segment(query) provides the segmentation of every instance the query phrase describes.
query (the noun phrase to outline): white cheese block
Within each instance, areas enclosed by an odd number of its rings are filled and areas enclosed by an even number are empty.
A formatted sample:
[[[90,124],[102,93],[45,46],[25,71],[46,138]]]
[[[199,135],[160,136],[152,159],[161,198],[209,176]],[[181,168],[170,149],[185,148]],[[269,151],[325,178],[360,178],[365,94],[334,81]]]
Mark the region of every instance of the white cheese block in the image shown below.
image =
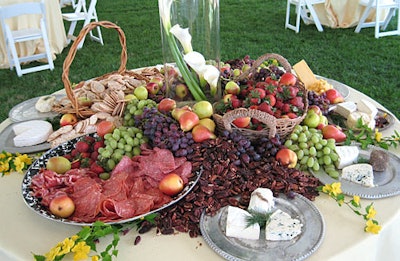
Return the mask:
[[[251,211],[261,213],[267,213],[271,211],[275,204],[273,194],[271,190],[267,188],[257,188],[252,192],[249,204],[248,210]]]
[[[374,177],[373,176],[373,170],[372,165],[365,163],[361,163],[359,164],[354,164],[343,168],[341,178],[352,182],[360,184],[367,187],[373,187],[374,185],[373,181]]]
[[[292,218],[289,214],[279,209],[271,215],[270,219],[266,225],[265,232],[266,230],[266,240],[278,241],[283,240],[290,240],[301,234],[301,229],[303,225],[300,220]]]
[[[248,212],[242,209],[232,206],[228,206],[228,211],[226,225],[226,236],[231,237],[247,239],[254,240],[258,240],[260,232],[260,227],[258,223],[247,227],[247,223],[246,218],[252,216]]]
[[[335,109],[333,110],[337,113],[347,119],[349,115],[357,110],[357,106],[356,103],[349,101],[348,102],[344,102],[337,104]]]
[[[30,121],[23,122],[15,125],[13,127],[14,134],[16,135],[13,140],[16,147],[33,146],[45,142],[50,134],[53,132],[52,126],[49,122],[42,120],[32,120]]]
[[[353,164],[357,161],[359,154],[359,150],[357,146],[336,146],[335,149],[336,152],[339,157],[336,167],[339,169],[343,169],[345,167]]]
[[[376,116],[378,112],[378,109],[370,101],[363,99],[362,99],[357,103],[357,107],[358,111],[363,112],[369,115],[371,119],[374,119]]]
[[[356,130],[357,128],[357,123],[360,118],[365,126],[366,125],[371,129],[373,130],[375,127],[375,119],[370,117],[367,113],[358,111],[350,113],[350,114],[347,119],[347,121],[346,123],[348,128]]]

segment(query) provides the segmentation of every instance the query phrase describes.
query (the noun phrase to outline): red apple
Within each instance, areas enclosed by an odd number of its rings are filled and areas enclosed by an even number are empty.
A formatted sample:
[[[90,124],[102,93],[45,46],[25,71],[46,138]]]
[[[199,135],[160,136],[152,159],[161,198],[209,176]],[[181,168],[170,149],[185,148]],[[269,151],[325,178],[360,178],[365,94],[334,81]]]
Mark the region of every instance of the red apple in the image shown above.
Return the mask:
[[[329,124],[322,128],[322,132],[323,136],[324,139],[328,139],[332,138],[335,139],[336,142],[342,142],[346,140],[346,134],[343,132],[337,127],[333,125]]]
[[[192,133],[193,139],[195,142],[203,142],[203,141],[216,138],[216,135],[206,127],[200,124],[198,124],[192,129]]]
[[[75,205],[73,201],[69,196],[65,194],[62,194],[55,197],[50,201],[49,208],[50,212],[56,216],[63,218],[66,218],[72,215],[75,210]]]
[[[340,92],[335,89],[330,89],[325,92],[326,93],[326,97],[329,101],[331,104],[335,104],[339,103],[344,102],[344,98],[340,93]]]
[[[149,93],[155,95],[157,94],[160,89],[160,87],[157,83],[153,82],[149,82],[146,84],[146,88],[148,92]]]
[[[170,98],[164,98],[159,102],[158,107],[157,107],[160,112],[169,112],[175,109],[176,107],[176,101]]]
[[[294,74],[287,72],[280,77],[279,81],[280,85],[292,86],[296,84],[297,80],[297,78]]]
[[[315,105],[311,105],[308,107],[308,111],[312,110],[318,115],[322,115],[322,112],[319,106]]]
[[[184,183],[182,179],[178,174],[174,173],[171,173],[167,175],[160,181],[159,186],[159,190],[165,194],[171,196],[173,196],[177,194],[182,191],[184,187]]]
[[[289,168],[293,168],[296,166],[298,158],[297,159],[297,154],[293,151],[289,149],[285,148],[283,148],[278,151],[276,155],[276,160],[278,160],[283,166],[287,166]]]
[[[78,120],[75,114],[69,113],[65,113],[67,114],[63,114],[60,120],[60,126],[73,125],[77,123],[78,121]]]
[[[229,81],[225,86],[225,93],[228,94],[238,95],[240,93],[240,89],[239,85],[235,82],[233,81]]]
[[[248,127],[251,121],[251,118],[249,117],[241,117],[239,118],[238,118],[232,121],[232,122],[236,127],[240,128],[244,128]]]
[[[188,112],[185,112],[180,116],[178,122],[179,120],[180,127],[184,132],[192,130],[194,126],[196,126],[199,122],[200,119],[199,118],[197,114],[191,111],[186,111]]]
[[[155,83],[160,87],[158,88],[162,88],[163,86],[163,78],[158,76],[152,78],[151,77],[150,82]]]
[[[103,136],[109,133],[112,133],[116,127],[114,123],[110,121],[105,121],[107,120],[103,121],[102,121],[97,124],[96,129],[97,134],[101,137],[105,137]]]

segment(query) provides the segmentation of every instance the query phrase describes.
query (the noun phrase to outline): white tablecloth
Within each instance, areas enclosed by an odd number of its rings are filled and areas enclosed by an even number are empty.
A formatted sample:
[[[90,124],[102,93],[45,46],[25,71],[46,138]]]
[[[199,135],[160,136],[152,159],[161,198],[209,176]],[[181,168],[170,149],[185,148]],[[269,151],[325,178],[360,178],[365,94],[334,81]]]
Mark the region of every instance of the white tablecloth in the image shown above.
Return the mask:
[[[321,23],[322,24],[334,28],[347,28],[357,26],[358,23],[365,9],[365,7],[359,4],[359,0],[326,0],[326,2],[322,4],[318,4],[314,5],[315,10]],[[368,17],[367,21],[371,21],[375,16],[374,12]],[[382,15],[386,15],[386,11],[382,11]]]
[[[400,232],[400,195],[383,199],[371,200],[362,199],[361,202],[364,207],[373,201],[377,214],[376,218],[382,226],[382,231],[377,235],[370,234],[363,231],[365,223],[361,217],[356,215],[345,206],[339,207],[336,202],[323,194],[315,199],[314,203],[322,213],[326,226],[326,233],[322,244],[314,254],[307,259],[312,261],[329,260],[336,261],[350,260],[354,261],[385,260],[399,260],[398,239]],[[15,173],[0,179],[0,204],[2,211],[0,218],[1,222],[0,233],[0,260],[32,260],[32,253],[44,254],[57,243],[79,231],[79,227],[68,225],[45,219],[34,212],[25,205],[21,192],[21,184],[23,175]],[[157,236],[155,229],[142,236],[141,242],[135,246],[134,241],[137,234],[134,230],[121,237],[119,248],[118,260],[193,260],[209,260],[223,260],[205,242],[202,237],[191,238],[186,234],[180,234],[168,236]],[[357,102],[361,98],[370,98],[351,88],[348,100]],[[395,124],[383,132],[384,136],[392,135],[395,129],[400,130],[400,122],[396,119]],[[99,251],[112,240],[109,236],[107,240],[103,240],[98,247]],[[7,120],[0,125],[0,130],[8,125],[11,121]],[[390,150],[400,156],[400,149]]]
[[[50,47],[53,54],[53,59],[55,59],[55,54],[60,54],[66,45],[66,41],[67,39],[60,8],[58,0],[45,0],[46,12],[47,30]],[[9,24],[13,30],[25,28],[29,25],[35,25],[39,27],[39,16],[31,16],[23,16],[11,19]],[[38,39],[34,44],[28,43],[22,43],[18,44],[17,51],[19,55],[30,55],[36,53],[43,52],[44,48],[43,41]],[[8,68],[9,64],[6,51],[4,37],[1,26],[0,27],[0,68]],[[18,3],[29,2],[26,0],[0,0],[0,6],[4,6]],[[28,0],[30,1],[40,1],[38,0]]]

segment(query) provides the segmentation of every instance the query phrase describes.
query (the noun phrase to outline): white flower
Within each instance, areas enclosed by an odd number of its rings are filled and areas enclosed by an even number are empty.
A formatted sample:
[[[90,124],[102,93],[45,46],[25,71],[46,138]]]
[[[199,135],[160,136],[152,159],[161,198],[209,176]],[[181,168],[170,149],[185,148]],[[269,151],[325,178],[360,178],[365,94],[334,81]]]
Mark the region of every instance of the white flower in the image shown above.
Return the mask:
[[[194,51],[193,51],[184,55],[184,59],[187,64],[199,75],[203,75],[203,73],[205,69],[206,62],[204,57],[201,53]]]
[[[159,12],[161,19],[162,22],[167,34],[169,33],[169,28],[171,28],[171,23],[170,16],[171,8],[173,1],[174,0],[159,0]]]
[[[206,65],[205,68],[204,75],[204,79],[209,83],[211,90],[216,90],[218,84],[220,73],[220,71],[215,66],[211,65]]]
[[[191,43],[192,37],[189,32],[189,28],[181,28],[179,24],[175,24],[170,30],[170,31],[180,42],[184,49],[184,53],[188,53],[193,52],[192,44]]]

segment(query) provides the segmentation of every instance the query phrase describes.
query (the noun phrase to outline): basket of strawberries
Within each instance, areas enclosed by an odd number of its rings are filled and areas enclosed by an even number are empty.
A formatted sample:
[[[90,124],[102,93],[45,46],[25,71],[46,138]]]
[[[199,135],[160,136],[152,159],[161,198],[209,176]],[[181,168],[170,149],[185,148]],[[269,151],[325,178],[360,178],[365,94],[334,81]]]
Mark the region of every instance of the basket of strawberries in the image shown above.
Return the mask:
[[[213,117],[219,131],[227,130],[230,131],[235,130],[239,131],[244,135],[251,139],[255,139],[261,136],[274,137],[276,134],[283,138],[292,132],[293,128],[303,120],[307,112],[308,106],[307,90],[302,82],[292,73],[290,65],[286,59],[280,55],[272,53],[268,53],[263,55],[254,61],[248,59],[227,61],[222,68],[222,85],[224,88],[224,95],[221,100],[214,104],[214,113]],[[243,70],[247,65],[248,69]]]

